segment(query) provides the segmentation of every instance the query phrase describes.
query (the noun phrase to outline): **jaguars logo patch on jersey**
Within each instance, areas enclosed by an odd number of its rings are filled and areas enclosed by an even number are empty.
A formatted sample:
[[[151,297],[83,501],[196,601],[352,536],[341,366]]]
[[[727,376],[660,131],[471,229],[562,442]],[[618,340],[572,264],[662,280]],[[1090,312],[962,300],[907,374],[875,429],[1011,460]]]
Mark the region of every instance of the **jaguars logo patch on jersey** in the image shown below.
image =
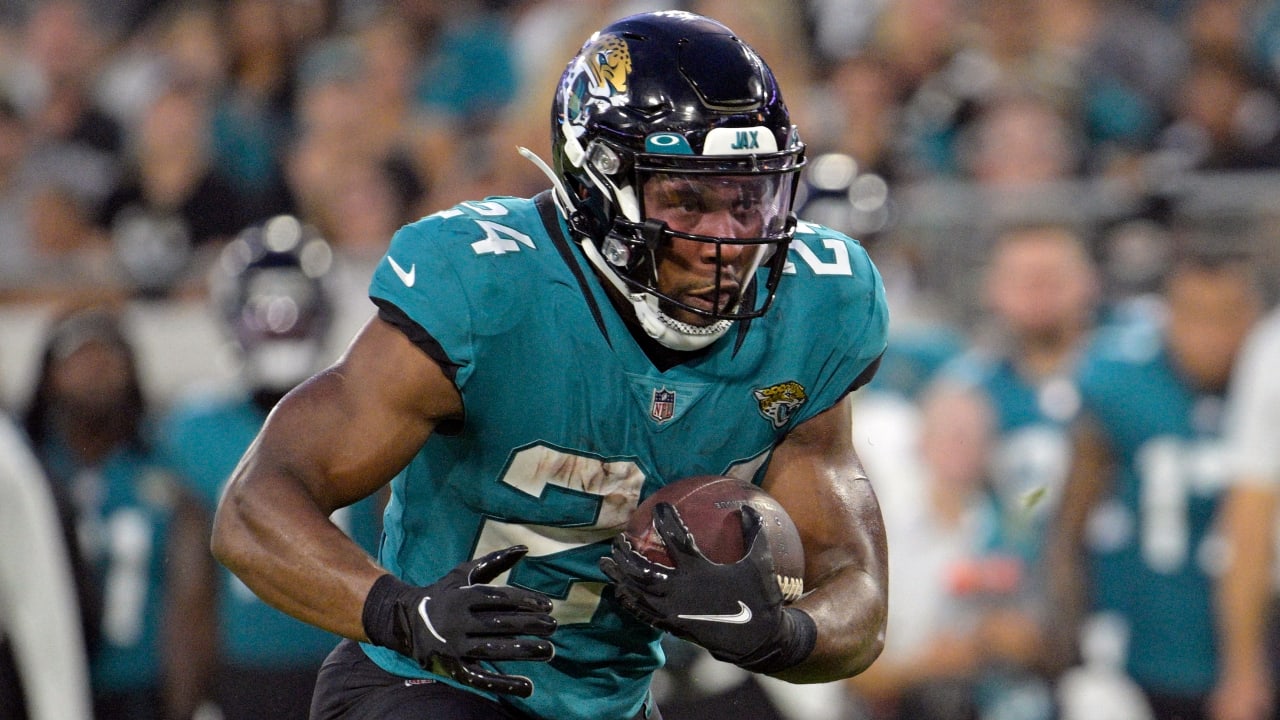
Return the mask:
[[[773,424],[774,428],[780,428],[787,424],[793,415],[808,399],[805,388],[794,380],[781,383],[752,391],[758,402],[760,413]]]

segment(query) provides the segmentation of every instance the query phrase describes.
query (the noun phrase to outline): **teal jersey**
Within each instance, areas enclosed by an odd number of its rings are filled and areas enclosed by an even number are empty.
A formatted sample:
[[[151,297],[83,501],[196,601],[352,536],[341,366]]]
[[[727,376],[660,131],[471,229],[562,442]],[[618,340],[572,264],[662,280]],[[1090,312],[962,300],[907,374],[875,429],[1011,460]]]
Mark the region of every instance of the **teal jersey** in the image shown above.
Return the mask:
[[[667,483],[692,475],[727,474],[760,482],[772,450],[789,430],[838,403],[884,350],[887,316],[881,280],[861,246],[828,229],[801,223],[772,309],[756,321],[740,322],[707,350],[662,371],[643,353],[545,194],[536,199],[491,198],[440,212],[399,230],[374,274],[370,294],[385,318],[398,325],[451,375],[462,396],[466,418],[455,427],[440,427],[392,483],[381,563],[407,582],[426,586],[469,558],[518,543],[530,547],[529,556],[499,581],[534,589],[552,596],[559,627],[552,639],[557,655],[548,663],[499,663],[501,672],[530,676],[537,688],[530,699],[503,698],[534,717],[561,720],[629,719],[642,706],[652,673],[661,665],[660,633],[621,611],[596,564],[640,500]],[[404,677],[430,677],[414,661],[384,647],[363,646],[379,666]]]
[[[1097,421],[1109,442],[1115,465],[1109,496],[1094,510],[1088,523],[1089,571],[1095,610],[1117,613],[1129,624],[1128,673],[1149,692],[1197,697],[1210,691],[1217,677],[1217,667],[1212,574],[1215,555],[1210,528],[1228,472],[1219,433],[1224,401],[1220,395],[1199,393],[1182,379],[1172,364],[1159,329],[1146,323],[1110,328],[1101,333],[1081,366],[1080,385],[1085,412]]]
[[[172,473],[151,452],[130,448],[116,449],[96,470],[78,466],[67,448],[57,439],[39,450],[52,480],[64,484],[76,504],[76,528],[84,559],[101,594],[102,610],[96,648],[90,660],[91,681],[95,694],[129,692],[159,687],[163,671],[159,645],[166,572],[166,549],[179,488]]]
[[[165,453],[181,480],[186,482],[212,513],[233,469],[266,420],[266,412],[247,395],[234,395],[185,397],[163,422],[160,434]],[[340,639],[335,635],[300,621],[262,602],[245,584],[219,564],[218,613],[220,651],[225,661],[237,667],[270,669],[308,667],[316,669]],[[375,553],[380,535],[379,507],[375,496],[335,513],[334,521],[371,553]]]
[[[1057,504],[1069,464],[1068,428],[1080,409],[1079,393],[1069,372],[1037,382],[1024,377],[1011,358],[969,351],[950,362],[942,371],[945,376],[974,387],[988,399],[994,412],[997,438],[992,457],[990,485],[1003,521],[1002,541],[1033,567],[1039,564],[1049,521]]]

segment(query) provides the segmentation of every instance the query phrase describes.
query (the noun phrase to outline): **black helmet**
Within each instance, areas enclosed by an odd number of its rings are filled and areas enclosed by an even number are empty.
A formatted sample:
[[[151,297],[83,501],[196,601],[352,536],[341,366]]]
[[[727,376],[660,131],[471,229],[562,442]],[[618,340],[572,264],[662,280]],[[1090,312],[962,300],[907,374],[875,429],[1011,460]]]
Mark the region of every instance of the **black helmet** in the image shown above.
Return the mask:
[[[631,301],[646,332],[665,345],[678,349],[702,348],[723,334],[734,320],[759,316],[770,306],[796,225],[792,205],[804,151],[773,75],[759,55],[721,23],[688,12],[666,11],[629,16],[594,34],[564,71],[552,108],[553,169],[568,197],[562,197],[572,230],[597,269]],[[717,264],[716,285],[707,303],[691,304],[659,291],[656,273],[659,254],[677,238],[708,244]],[[742,228],[730,237],[678,227],[656,217],[655,193],[673,206],[682,206],[694,217],[703,217],[707,201],[743,220]],[[742,278],[721,289],[725,252],[748,256]],[[663,312],[676,307],[706,320],[705,326],[680,322]],[[768,268],[762,297],[754,281],[761,265]]]
[[[281,215],[244,229],[223,251],[212,281],[213,295],[227,329],[243,353],[246,371],[254,388],[285,392],[317,369],[333,316],[333,306],[323,279],[331,268],[333,255],[329,245],[314,229],[290,215]]]

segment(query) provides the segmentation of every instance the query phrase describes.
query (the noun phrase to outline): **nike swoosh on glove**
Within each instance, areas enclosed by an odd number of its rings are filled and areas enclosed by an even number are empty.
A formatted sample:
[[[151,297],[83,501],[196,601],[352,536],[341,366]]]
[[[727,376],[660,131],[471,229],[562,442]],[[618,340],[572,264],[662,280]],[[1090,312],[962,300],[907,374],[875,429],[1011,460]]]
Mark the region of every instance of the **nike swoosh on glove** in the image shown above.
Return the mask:
[[[654,526],[666,545],[674,567],[654,563],[633,548],[623,533],[615,537],[611,554],[598,562],[601,569],[614,583],[614,595],[622,606],[642,621],[706,648],[713,656],[755,672],[775,673],[801,663],[812,651],[817,639],[813,619],[801,610],[783,606],[783,595],[776,579],[773,560],[759,512],[747,504],[741,510],[746,555],[736,563],[716,564],[703,555],[675,507],[668,503],[659,503],[654,510]]]
[[[414,658],[423,668],[483,691],[527,697],[533,693],[533,684],[527,677],[496,673],[484,666],[483,661],[548,661],[554,656],[554,647],[547,639],[558,625],[550,615],[552,601],[542,593],[513,586],[487,584],[514,566],[529,550],[520,545],[499,550],[455,567],[438,581],[423,587],[408,584],[388,573],[377,580],[366,599],[362,619],[366,633],[372,642]]]

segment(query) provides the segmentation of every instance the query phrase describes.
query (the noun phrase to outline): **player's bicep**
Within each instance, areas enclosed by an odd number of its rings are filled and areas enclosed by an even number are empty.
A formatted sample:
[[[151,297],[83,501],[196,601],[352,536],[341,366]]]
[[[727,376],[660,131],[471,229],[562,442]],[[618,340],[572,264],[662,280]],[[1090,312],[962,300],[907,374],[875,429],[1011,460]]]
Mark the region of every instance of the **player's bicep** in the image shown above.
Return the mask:
[[[338,508],[375,492],[410,461],[439,422],[461,415],[461,401],[456,388],[439,366],[398,330],[376,316],[369,321],[336,364],[312,378],[285,397],[270,417],[258,441],[257,455],[275,464],[275,472],[286,473],[303,482],[318,504],[327,511]]]
[[[852,440],[850,400],[848,395],[836,405],[795,428],[775,450],[762,486],[783,505],[796,523],[805,548],[806,568],[806,586],[815,586],[831,575],[851,565],[879,576],[887,565],[887,554],[883,525],[877,500],[855,451]]]

